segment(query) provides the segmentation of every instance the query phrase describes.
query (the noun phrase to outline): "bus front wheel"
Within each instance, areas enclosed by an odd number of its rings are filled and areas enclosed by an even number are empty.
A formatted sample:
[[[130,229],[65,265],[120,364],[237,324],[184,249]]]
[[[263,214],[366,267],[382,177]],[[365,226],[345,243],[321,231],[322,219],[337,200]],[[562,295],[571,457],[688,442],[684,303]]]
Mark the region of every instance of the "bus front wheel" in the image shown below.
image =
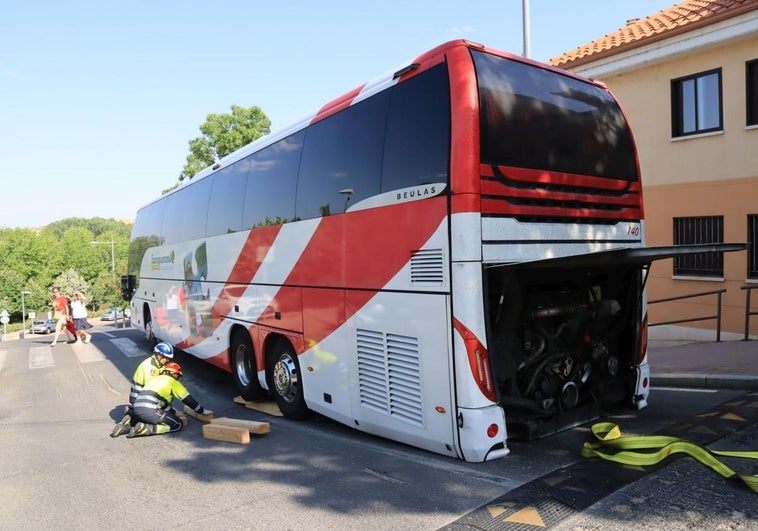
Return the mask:
[[[304,418],[308,411],[304,397],[300,368],[296,353],[290,343],[285,340],[280,340],[271,346],[267,358],[267,374],[269,387],[283,415],[290,419],[297,420]]]
[[[149,309],[146,307],[143,314],[144,321],[145,325],[145,329],[146,339],[151,349],[157,345],[158,341],[157,337],[155,335],[153,327],[153,323]]]
[[[237,330],[233,335],[230,348],[232,372],[234,377],[235,384],[243,399],[248,400],[257,400],[264,396],[265,392],[258,380],[255,358],[252,342],[246,331],[242,330]]]

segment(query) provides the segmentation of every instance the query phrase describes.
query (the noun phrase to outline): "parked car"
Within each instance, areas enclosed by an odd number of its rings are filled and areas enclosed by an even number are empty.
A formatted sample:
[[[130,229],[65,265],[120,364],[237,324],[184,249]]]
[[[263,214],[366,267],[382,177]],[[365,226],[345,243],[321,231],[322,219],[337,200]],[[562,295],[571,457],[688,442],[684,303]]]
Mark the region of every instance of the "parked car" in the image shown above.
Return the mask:
[[[106,321],[112,321],[124,318],[122,310],[118,309],[111,309],[104,313],[100,318],[101,320]]]
[[[34,320],[30,328],[30,334],[48,334],[54,332],[56,324],[56,321],[52,319],[45,320]]]

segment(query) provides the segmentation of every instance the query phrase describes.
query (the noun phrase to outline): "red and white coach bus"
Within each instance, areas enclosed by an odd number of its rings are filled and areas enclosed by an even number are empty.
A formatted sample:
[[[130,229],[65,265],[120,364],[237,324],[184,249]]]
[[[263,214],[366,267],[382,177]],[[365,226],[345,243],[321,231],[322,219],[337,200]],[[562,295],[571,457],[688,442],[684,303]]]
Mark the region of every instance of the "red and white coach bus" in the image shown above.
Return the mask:
[[[606,406],[645,407],[649,390],[644,282],[650,261],[675,254],[674,248],[645,249],[641,184],[632,133],[616,100],[603,85],[554,68],[460,39],[443,45],[329,103],[306,120],[249,144],[139,211],[132,231],[128,273],[122,280],[124,297],[131,301],[132,323],[149,334],[232,373],[242,396],[248,400],[271,394],[286,417],[298,420],[311,410],[357,429],[470,462],[506,456],[508,438],[535,438],[596,418]]]

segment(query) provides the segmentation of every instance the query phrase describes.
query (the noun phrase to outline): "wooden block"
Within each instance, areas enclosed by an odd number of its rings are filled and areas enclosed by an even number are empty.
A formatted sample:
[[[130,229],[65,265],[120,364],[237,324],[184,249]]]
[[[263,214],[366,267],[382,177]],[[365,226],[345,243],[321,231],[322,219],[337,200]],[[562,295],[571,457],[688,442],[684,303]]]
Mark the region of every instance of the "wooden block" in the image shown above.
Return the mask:
[[[184,413],[180,412],[177,411],[176,414],[183,424],[184,427],[188,426],[189,422],[188,417]]]
[[[248,401],[239,396],[238,396],[233,399],[234,403],[240,404],[248,408],[266,413],[273,416],[283,416],[278,406],[275,401],[268,400],[252,401]]]
[[[256,401],[252,402],[248,401],[245,405],[247,408],[263,412],[273,416],[283,416],[276,402],[272,401]]]
[[[249,432],[246,428],[234,426],[229,426],[217,424],[204,424],[202,428],[204,438],[242,444],[248,444],[250,441],[250,436]]]
[[[211,420],[211,424],[216,424],[241,427],[248,429],[249,433],[253,434],[260,435],[270,432],[270,424],[267,422],[259,422],[241,419],[237,419],[224,417],[219,418],[215,418]]]
[[[197,413],[191,408],[185,405],[184,406],[184,413],[203,422],[210,422],[213,418],[213,412],[209,410],[205,410],[205,411],[202,415]]]

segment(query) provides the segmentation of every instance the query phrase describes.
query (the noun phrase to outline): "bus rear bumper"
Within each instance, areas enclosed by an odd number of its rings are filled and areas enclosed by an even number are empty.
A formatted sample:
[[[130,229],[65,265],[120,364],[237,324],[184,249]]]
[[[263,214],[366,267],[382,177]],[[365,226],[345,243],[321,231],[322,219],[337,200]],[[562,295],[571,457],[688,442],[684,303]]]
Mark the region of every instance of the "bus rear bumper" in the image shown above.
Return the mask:
[[[459,408],[458,418],[460,451],[464,460],[470,462],[482,462],[496,459],[506,456],[510,451],[507,446],[507,434],[503,410],[498,404],[486,407],[474,409]]]
[[[648,399],[650,391],[650,365],[645,361],[637,367],[636,390],[634,395],[632,398],[632,406],[637,409],[644,409],[648,404]]]

